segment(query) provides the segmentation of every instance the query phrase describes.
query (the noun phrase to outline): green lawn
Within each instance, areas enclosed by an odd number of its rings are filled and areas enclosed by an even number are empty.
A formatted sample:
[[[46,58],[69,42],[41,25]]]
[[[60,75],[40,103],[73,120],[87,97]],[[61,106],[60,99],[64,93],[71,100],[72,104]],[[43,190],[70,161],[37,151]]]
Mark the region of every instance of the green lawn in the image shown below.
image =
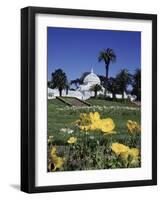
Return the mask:
[[[127,108],[128,104],[126,103],[120,103],[102,100],[88,100],[92,105],[96,105],[93,109],[93,106],[84,108],[79,108],[79,109],[66,106],[64,103],[56,99],[52,99],[54,100],[48,100],[48,133],[49,135],[53,135],[55,139],[62,143],[65,143],[68,136],[70,135],[61,134],[60,131],[61,128],[72,128],[73,130],[74,123],[79,117],[80,113],[88,113],[92,111],[97,111],[101,114],[101,118],[105,118],[109,117],[113,119],[116,126],[115,130],[117,131],[117,135],[113,135],[112,137],[117,137],[118,134],[121,139],[121,135],[125,135],[126,138],[127,134],[127,130],[126,126],[127,120],[132,120],[136,121],[140,123],[140,109],[136,107],[136,110],[128,110]],[[119,108],[117,109],[113,108],[113,106],[119,106]],[[78,134],[80,131],[77,130]],[[97,108],[97,104],[99,107]],[[102,106],[106,106],[105,108]],[[125,105],[125,110],[124,108]]]
[[[128,102],[120,102],[110,101],[104,100],[94,99],[90,99],[86,101],[92,105],[104,106],[102,105],[106,106],[125,106],[136,107],[136,105],[132,103]]]
[[[82,143],[89,142],[90,138],[94,138],[92,142],[97,142],[95,144],[99,142],[99,145],[103,147],[110,146],[114,142],[121,143],[130,147],[131,148],[135,147],[140,149],[140,133],[131,135],[128,133],[126,125],[127,120],[133,120],[140,124],[141,113],[139,108],[136,107],[131,104],[127,103],[121,103],[103,100],[96,100],[92,99],[87,101],[93,106],[87,107],[71,107],[67,106],[62,102],[56,99],[52,100],[48,100],[48,136],[53,136],[53,145],[63,148],[68,145],[67,140],[72,136],[77,137],[79,142]],[[79,128],[75,126],[75,122],[79,117],[80,113],[85,113],[94,112],[96,111],[100,113],[101,118],[112,118],[116,126],[115,128],[116,134],[109,135],[105,135],[98,130],[88,133],[79,130]],[[60,131],[63,128],[69,128],[73,130],[73,133],[67,133]],[[79,168],[74,168],[70,167],[70,169],[66,166],[63,170],[74,170],[81,169]],[[65,149],[62,154],[65,155]],[[86,165],[83,169],[87,169]]]

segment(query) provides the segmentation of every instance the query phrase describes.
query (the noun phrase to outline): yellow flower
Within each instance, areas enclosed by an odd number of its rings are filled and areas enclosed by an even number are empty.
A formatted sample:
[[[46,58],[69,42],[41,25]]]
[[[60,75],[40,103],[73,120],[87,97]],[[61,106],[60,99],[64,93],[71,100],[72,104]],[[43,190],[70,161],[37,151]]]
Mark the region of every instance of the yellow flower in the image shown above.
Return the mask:
[[[138,131],[141,131],[141,127],[138,123],[136,126],[136,127]]]
[[[98,112],[93,112],[95,113],[90,112],[89,115],[91,123],[94,123],[98,121],[99,119],[100,121],[100,116]]]
[[[65,159],[57,156],[56,155],[52,157],[52,162],[48,165],[50,166],[48,166],[50,171],[56,171],[56,169],[59,169],[63,166]],[[53,164],[53,166],[55,167],[51,168]]]
[[[64,163],[64,158],[59,157],[55,157],[53,160],[55,168],[54,167],[54,171],[57,169],[61,168]]]
[[[101,127],[102,121],[103,120],[99,119],[98,120],[93,122],[90,126],[90,130],[92,131],[98,129],[102,128]]]
[[[129,156],[128,151],[127,152],[121,153],[120,154],[122,158],[127,160],[128,156]]]
[[[51,155],[52,156],[56,155],[57,151],[55,146],[52,146],[50,153]]]
[[[50,171],[55,171],[57,169],[61,168],[64,163],[64,161],[65,159],[58,156],[57,155],[57,150],[55,146],[52,146],[50,153],[51,161],[52,162],[50,162],[48,167]]]
[[[90,125],[83,125],[78,127],[81,128],[79,129],[86,131],[90,130]]]
[[[137,148],[129,148],[129,147],[119,143],[113,143],[111,147],[112,151],[117,155],[120,155],[122,158],[127,160],[130,155],[132,158],[132,160],[131,161],[127,161],[132,165],[137,165],[139,161],[139,149]]]
[[[72,144],[76,143],[77,139],[76,137],[70,137],[67,142],[70,144]]]
[[[115,128],[115,125],[112,119],[111,118],[103,119],[100,118],[100,114],[97,112],[90,112],[89,114],[85,113],[81,113],[80,115],[80,119],[76,121],[77,124],[80,129],[86,131],[93,131],[97,129],[100,129],[103,133],[108,134],[115,133],[117,133],[112,130]]]
[[[115,127],[115,125],[112,119],[110,118],[106,118],[108,119],[102,119],[101,122],[101,128],[102,132],[107,133],[108,133],[112,132]]]
[[[81,113],[80,115],[80,119],[79,119],[77,124],[81,126],[88,125],[91,123],[90,119],[89,114],[85,113]]]
[[[96,123],[94,123],[90,125],[90,130],[93,131],[97,129],[98,127]]]
[[[78,120],[75,121],[75,124],[78,125],[82,122],[78,119]]]
[[[128,120],[127,125],[127,126],[129,133],[136,133],[140,131],[140,126],[137,122],[130,120]]]
[[[138,157],[139,155],[139,149],[137,148],[131,148],[131,150],[130,148],[128,152],[129,154],[130,155],[133,157]]]
[[[112,151],[118,155],[123,154],[124,154],[128,153],[129,149],[129,147],[119,143],[113,143],[111,147]]]
[[[85,121],[89,119],[88,114],[86,113],[81,113],[80,116],[80,120]]]
[[[132,148],[129,150],[129,154],[132,158],[131,162],[130,163],[130,164],[135,165],[137,165],[139,161],[139,149],[137,148]]]
[[[119,143],[113,143],[111,147],[112,151],[117,155],[119,155],[124,159],[125,159],[126,164],[128,164],[129,162],[130,166],[138,166],[139,162],[139,149],[137,148],[129,148],[129,147]],[[131,159],[127,159],[129,158],[130,155],[131,157]]]
[[[138,165],[139,161],[139,157],[133,157],[132,161],[129,163],[132,165]]]
[[[94,119],[97,120],[95,121],[100,120],[100,114],[97,112],[94,113]]]

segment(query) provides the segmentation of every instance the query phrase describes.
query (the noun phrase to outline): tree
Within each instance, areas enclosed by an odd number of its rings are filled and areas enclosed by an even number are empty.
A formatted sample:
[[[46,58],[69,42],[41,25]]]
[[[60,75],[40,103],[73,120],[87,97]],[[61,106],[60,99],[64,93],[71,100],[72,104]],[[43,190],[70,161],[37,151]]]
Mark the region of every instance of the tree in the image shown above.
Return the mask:
[[[121,94],[122,94],[122,98],[124,99],[124,92],[128,91],[127,90],[127,86],[131,83],[131,79],[132,77],[128,71],[127,69],[122,69],[118,75],[117,73],[116,80],[118,85],[118,89]]]
[[[102,91],[102,89],[101,85],[97,84],[96,84],[92,86],[91,85],[90,91],[92,91],[96,94],[94,95],[96,99],[97,96],[97,93],[100,91]]]
[[[107,86],[106,77],[101,75],[98,75],[99,78],[102,86],[105,88]]]
[[[104,92],[104,96],[106,96],[107,91],[107,87],[108,83],[106,77],[101,75],[99,75],[100,80],[101,84],[105,89]]]
[[[51,88],[51,81],[48,81],[47,84],[48,87]]]
[[[56,71],[52,73],[51,76],[50,88],[55,89],[56,87],[59,91],[59,95],[62,96],[62,92],[64,88],[65,89],[67,86],[67,77],[65,73],[62,69],[56,69],[58,70],[54,70]]]
[[[135,73],[132,78],[133,80],[132,79],[132,84],[133,88],[131,94],[136,95],[137,96],[137,100],[140,101],[141,101],[141,70],[139,69],[138,68],[135,72]]]
[[[115,99],[116,99],[116,94],[117,94],[119,90],[118,87],[118,83],[116,78],[114,78],[112,77],[108,79],[107,88],[108,91],[112,93],[112,98]]]
[[[70,88],[70,84],[67,80],[66,87],[66,94],[67,96]]]
[[[80,80],[80,84],[83,84],[84,79],[88,74],[89,76],[90,72],[84,72],[81,76],[79,80]]]
[[[115,61],[116,60],[116,56],[113,50],[114,49],[108,48],[104,50],[103,50],[99,53],[98,60],[99,62],[103,61],[105,63],[106,75],[106,79],[108,82],[109,68],[110,63]]]
[[[71,81],[70,83],[71,85],[74,84],[77,89],[78,87],[78,86],[81,82],[79,78],[76,79]]]

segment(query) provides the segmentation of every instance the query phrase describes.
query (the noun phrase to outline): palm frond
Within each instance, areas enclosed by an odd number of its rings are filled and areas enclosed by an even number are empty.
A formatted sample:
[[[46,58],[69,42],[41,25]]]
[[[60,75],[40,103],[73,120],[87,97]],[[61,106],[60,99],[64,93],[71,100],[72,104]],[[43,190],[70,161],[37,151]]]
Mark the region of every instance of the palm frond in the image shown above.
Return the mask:
[[[106,63],[111,61],[114,62],[116,61],[116,55],[114,51],[112,50],[114,49],[109,48],[105,49],[101,51],[100,52],[98,58],[99,63],[100,61],[104,61]]]
[[[102,51],[99,53],[98,60],[99,62],[102,61],[106,62],[107,60],[107,58],[106,51]]]

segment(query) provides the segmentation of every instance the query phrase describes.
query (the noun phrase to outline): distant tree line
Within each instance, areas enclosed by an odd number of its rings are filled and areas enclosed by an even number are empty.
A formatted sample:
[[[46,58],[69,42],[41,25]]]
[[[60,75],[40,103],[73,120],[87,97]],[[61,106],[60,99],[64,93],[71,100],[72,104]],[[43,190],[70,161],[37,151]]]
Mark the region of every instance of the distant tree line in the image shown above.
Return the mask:
[[[107,91],[111,93],[112,94],[112,98],[114,99],[116,98],[116,94],[120,94],[122,95],[122,99],[124,99],[124,95],[125,93],[133,95],[135,95],[137,101],[141,101],[141,71],[140,69],[136,69],[134,74],[130,74],[127,69],[123,69],[115,76],[117,77],[112,77],[108,78],[108,81],[106,81],[106,77],[102,76],[99,76],[100,80],[101,80],[101,84],[106,90],[104,91]],[[131,88],[129,91],[129,87],[127,86],[131,86]],[[106,94],[105,95],[106,97]]]
[[[100,79],[101,83],[101,85],[96,84],[90,88],[90,91],[94,91],[95,97],[97,97],[98,91],[102,91],[102,87],[105,87],[105,91],[104,95],[106,96],[108,92],[112,93],[112,98],[114,99],[116,98],[116,94],[120,94],[122,95],[122,99],[124,99],[124,92],[128,93],[132,95],[136,95],[136,100],[139,101],[141,100],[141,70],[137,68],[134,74],[130,74],[128,70],[127,69],[123,69],[115,76],[117,77],[109,77],[109,69],[110,63],[112,63],[116,61],[116,55],[115,53],[112,49],[108,48],[99,53],[98,60],[99,62],[103,61],[105,65],[105,76],[99,75],[98,75]],[[78,88],[80,84],[84,84],[83,83],[84,78],[91,72],[84,72],[81,77],[76,79],[72,80],[69,82],[65,73],[62,69],[56,69],[51,75],[51,81],[48,82],[48,87],[53,89],[57,88],[59,91],[59,95],[62,96],[62,91],[66,89],[66,94],[68,94],[68,91],[71,85],[74,85],[76,89]],[[130,85],[132,89],[128,92],[128,86]]]

